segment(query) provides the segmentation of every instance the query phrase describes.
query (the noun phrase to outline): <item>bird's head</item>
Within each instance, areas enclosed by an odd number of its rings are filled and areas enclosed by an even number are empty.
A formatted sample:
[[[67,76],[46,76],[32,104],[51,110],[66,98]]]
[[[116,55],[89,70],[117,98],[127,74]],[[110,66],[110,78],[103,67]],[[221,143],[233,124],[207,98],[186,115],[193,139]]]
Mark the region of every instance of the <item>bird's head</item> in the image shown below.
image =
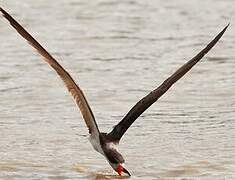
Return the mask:
[[[112,168],[121,176],[126,176],[124,175],[131,176],[131,174],[126,170],[124,166],[126,165],[124,163],[125,161],[123,157],[117,150],[115,144],[111,143],[110,143],[105,150],[105,154],[108,161]]]

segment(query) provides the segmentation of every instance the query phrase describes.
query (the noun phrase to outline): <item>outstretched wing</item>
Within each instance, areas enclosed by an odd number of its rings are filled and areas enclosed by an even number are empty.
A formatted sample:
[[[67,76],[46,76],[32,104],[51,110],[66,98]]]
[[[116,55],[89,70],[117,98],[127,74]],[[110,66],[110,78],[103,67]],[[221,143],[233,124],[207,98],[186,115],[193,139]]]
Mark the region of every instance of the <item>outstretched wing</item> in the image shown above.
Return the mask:
[[[194,57],[177,70],[175,73],[168,78],[156,89],[152,91],[146,96],[139,101],[126,115],[114,128],[108,135],[108,136],[112,141],[116,141],[118,142],[127,130],[136,119],[148,108],[155,102],[176,82],[188,72],[197,62],[201,60],[204,55],[215,45],[222,36],[226,30],[229,25],[227,25],[207,46]]]
[[[61,78],[66,86],[69,92],[70,92],[79,108],[82,114],[89,131],[90,134],[94,134],[99,135],[99,130],[93,114],[87,101],[82,91],[76,84],[72,78],[66,70],[47,52],[30,34],[15,20],[4,10],[0,7],[0,10],[2,14],[10,23],[21,36],[28,41],[30,45],[34,47],[38,52],[39,54],[43,56],[45,61],[54,69]]]

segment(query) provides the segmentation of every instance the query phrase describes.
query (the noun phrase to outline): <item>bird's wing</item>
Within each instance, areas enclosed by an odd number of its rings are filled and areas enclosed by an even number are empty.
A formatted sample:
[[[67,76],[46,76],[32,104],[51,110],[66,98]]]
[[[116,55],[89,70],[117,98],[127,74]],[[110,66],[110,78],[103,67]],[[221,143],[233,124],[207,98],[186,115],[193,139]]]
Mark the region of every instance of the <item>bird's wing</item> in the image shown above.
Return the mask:
[[[90,134],[94,134],[99,135],[99,130],[93,114],[87,101],[82,91],[74,81],[67,71],[46,51],[27,31],[14,19],[4,10],[0,7],[0,10],[2,14],[22,37],[27,40],[29,44],[35,48],[38,52],[39,54],[43,56],[45,61],[54,69],[63,81],[69,91],[73,97],[81,112],[87,126]]]
[[[127,130],[136,119],[148,108],[155,102],[165,93],[166,93],[169,88],[182,77],[199,61],[200,61],[205,54],[215,45],[222,36],[226,30],[228,26],[228,24],[209,44],[194,57],[177,70],[177,71],[163,82],[159,87],[152,91],[146,96],[139,101],[125,116],[113,129],[108,135],[108,136],[112,141],[116,141],[118,142]]]

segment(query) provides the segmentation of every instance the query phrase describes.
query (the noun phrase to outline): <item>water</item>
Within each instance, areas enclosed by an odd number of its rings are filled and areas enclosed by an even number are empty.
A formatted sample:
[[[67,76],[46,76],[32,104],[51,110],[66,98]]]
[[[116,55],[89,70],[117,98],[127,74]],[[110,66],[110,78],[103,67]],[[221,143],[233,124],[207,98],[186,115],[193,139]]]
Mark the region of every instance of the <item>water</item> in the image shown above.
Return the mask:
[[[234,25],[235,3],[231,0],[221,1],[209,0],[199,1],[195,0],[165,1],[104,1],[59,0],[55,2],[44,0],[37,1],[29,0],[16,1],[8,0],[0,4],[7,10],[45,46],[71,74],[84,91],[96,117],[101,131],[110,131],[113,125],[117,123],[139,99],[155,88],[166,78],[201,49],[230,21],[231,25],[216,47],[200,63],[136,121],[123,138],[119,148],[126,160],[127,169],[131,172],[133,179],[235,179],[235,123],[234,119],[235,111],[235,57],[234,52],[235,34]],[[61,81],[51,68],[36,53],[9,25],[2,17],[0,23],[0,83],[0,159],[0,179],[113,179],[118,178],[104,158],[93,150],[87,139],[87,128],[78,110]]]

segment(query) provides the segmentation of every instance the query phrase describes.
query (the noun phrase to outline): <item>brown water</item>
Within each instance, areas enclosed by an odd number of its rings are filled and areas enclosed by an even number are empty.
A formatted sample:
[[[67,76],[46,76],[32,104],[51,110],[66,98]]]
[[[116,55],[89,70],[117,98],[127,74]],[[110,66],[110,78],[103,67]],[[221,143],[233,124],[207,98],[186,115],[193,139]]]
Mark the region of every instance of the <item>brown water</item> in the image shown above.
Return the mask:
[[[50,1],[44,0],[35,1],[31,0],[7,0],[1,1],[1,5],[26,27],[58,60],[71,74],[84,91],[96,116],[101,131],[109,131],[139,99],[155,88],[177,68],[194,55],[201,49],[230,21],[231,25],[225,35],[212,51],[199,64],[135,122],[121,141],[120,150],[125,156],[127,168],[131,173],[133,179],[235,179],[235,27],[235,0],[211,0],[147,1],[135,0],[127,1],[99,0],[95,1],[65,0]],[[47,179],[51,180],[66,179],[119,179],[104,158],[93,150],[87,139],[87,128],[76,106],[61,81],[55,73],[9,25],[2,17],[0,23],[0,156],[0,179]]]

